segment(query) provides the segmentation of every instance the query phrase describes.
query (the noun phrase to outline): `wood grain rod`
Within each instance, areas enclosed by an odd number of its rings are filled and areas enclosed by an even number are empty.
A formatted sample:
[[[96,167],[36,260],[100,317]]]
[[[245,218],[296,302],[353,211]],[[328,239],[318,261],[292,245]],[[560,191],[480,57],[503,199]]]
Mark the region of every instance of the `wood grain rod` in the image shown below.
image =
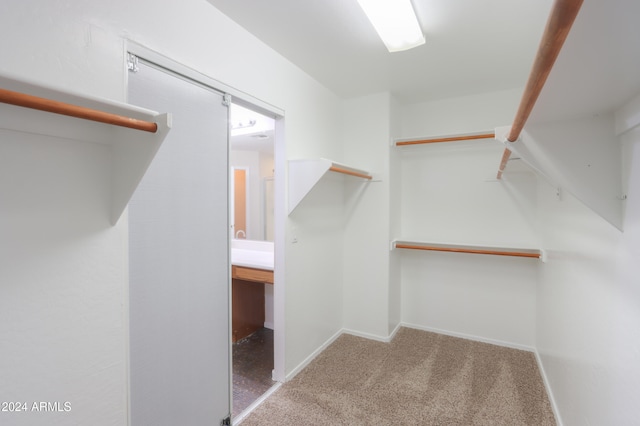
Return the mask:
[[[367,175],[368,174],[353,171],[343,168],[336,166],[332,166],[329,170],[335,172],[353,176],[371,180],[373,176]]]
[[[157,131],[157,123],[146,121],[75,105],[4,89],[0,89],[0,102],[17,106],[79,118],[143,131],[154,133]]]
[[[497,175],[497,179],[501,179],[503,172],[505,169],[511,155],[511,151],[510,150],[505,148],[503,154],[499,167],[499,169]]]
[[[540,253],[532,253],[512,251],[489,250],[479,249],[455,248],[416,245],[404,244],[396,244],[396,248],[420,250],[435,251],[447,252],[464,253],[507,256],[531,258],[540,258]]]
[[[420,140],[404,141],[396,142],[396,146],[402,146],[434,143],[449,142],[469,140],[484,139],[490,139],[495,138],[495,133],[487,133],[485,134],[465,135],[448,137],[444,137],[424,139]]]
[[[584,0],[555,0],[552,10],[547,22],[520,104],[510,131],[507,137],[508,141],[513,142],[517,140],[534,106],[569,32]]]

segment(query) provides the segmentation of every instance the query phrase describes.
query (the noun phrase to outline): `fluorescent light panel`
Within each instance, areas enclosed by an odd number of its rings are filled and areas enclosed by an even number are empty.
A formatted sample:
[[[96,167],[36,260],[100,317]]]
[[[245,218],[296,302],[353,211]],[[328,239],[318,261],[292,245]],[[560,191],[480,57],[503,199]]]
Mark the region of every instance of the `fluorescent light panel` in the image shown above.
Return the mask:
[[[410,0],[358,0],[358,2],[373,25],[389,51],[394,52],[406,50],[416,47],[425,43],[425,40]]]

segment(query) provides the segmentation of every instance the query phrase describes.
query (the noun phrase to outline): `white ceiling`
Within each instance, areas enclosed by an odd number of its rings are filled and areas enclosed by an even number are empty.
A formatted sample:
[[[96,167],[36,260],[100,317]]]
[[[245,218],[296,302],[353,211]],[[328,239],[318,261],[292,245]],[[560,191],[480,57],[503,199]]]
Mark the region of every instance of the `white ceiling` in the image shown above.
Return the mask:
[[[413,4],[425,35],[426,44],[408,51],[389,53],[355,0],[207,0],[215,7],[341,97],[347,98],[388,90],[402,102],[415,102],[520,87],[524,87],[553,0],[413,0]]]

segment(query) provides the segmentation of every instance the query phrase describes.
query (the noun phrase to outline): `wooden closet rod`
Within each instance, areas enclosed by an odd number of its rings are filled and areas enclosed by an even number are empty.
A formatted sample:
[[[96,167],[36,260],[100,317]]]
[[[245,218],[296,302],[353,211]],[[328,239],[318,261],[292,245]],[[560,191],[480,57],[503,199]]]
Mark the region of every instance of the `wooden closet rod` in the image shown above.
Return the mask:
[[[531,112],[570,30],[584,0],[555,0],[552,10],[547,22],[527,84],[512,126],[507,137],[508,141],[513,142],[517,140]]]
[[[456,248],[417,245],[403,244],[395,244],[395,248],[434,251],[449,252],[463,253],[480,254],[491,255],[510,256],[519,257],[536,258],[540,258],[540,253],[534,253],[511,251],[488,250],[478,249]]]
[[[502,156],[497,175],[497,179],[501,179],[503,173],[505,169],[511,155],[511,151],[509,149],[505,148]]]
[[[402,146],[433,143],[448,142],[468,140],[485,139],[491,139],[495,138],[495,133],[487,133],[485,134],[464,135],[458,136],[446,137],[432,138],[419,140],[403,141],[396,142],[396,146]]]
[[[13,105],[69,116],[139,130],[155,133],[157,130],[157,123],[145,121],[84,107],[12,91],[4,89],[0,89],[0,102]]]
[[[555,0],[542,37],[520,104],[507,138],[508,142],[514,142],[518,139],[546,81],[584,0]],[[497,175],[497,179],[501,179],[504,170],[512,152],[505,147]]]
[[[336,166],[331,166],[329,170],[335,172],[349,175],[362,178],[371,180],[373,177],[364,173],[357,172],[343,168]]]

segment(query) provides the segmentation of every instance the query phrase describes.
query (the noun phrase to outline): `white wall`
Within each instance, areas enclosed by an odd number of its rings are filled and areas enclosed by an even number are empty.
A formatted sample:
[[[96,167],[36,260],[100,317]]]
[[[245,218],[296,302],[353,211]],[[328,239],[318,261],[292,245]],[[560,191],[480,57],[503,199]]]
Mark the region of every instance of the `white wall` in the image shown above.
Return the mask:
[[[401,218],[400,239],[433,242],[516,247],[537,247],[535,232],[535,177],[531,172],[511,170],[511,174],[500,182],[495,179],[503,148],[497,141],[481,141],[445,143],[402,148],[397,148],[401,172]],[[409,251],[401,250],[402,322],[413,326],[521,347],[534,347],[535,303],[538,260],[507,257]],[[500,124],[509,122],[519,100],[519,91],[513,90],[403,106],[402,137],[424,137],[491,130]]]
[[[491,131],[497,126],[511,124],[521,96],[521,89],[511,89],[497,92],[464,96],[404,105],[401,109],[402,119],[401,117],[402,134],[396,136],[405,138],[432,136],[483,131]]]
[[[296,374],[301,366],[300,360],[309,361],[309,357],[341,329],[343,323],[342,280],[344,220],[343,182],[330,174],[319,181],[289,217],[289,227],[287,237],[287,311],[287,339],[296,339],[287,346],[287,370],[290,375]]]
[[[2,364],[0,368],[0,400],[70,400],[73,412],[67,414],[20,417],[15,424],[122,424],[126,422],[127,218],[111,228],[98,212],[107,189],[99,177],[107,165],[98,146],[70,151],[67,143],[53,144],[15,139],[19,146],[2,137],[0,191],[2,195],[0,309]],[[623,235],[567,195],[560,202],[543,182],[537,190],[549,263],[535,266],[540,269],[539,285],[530,260],[419,253],[402,253],[402,320],[416,325],[532,346],[533,297],[537,300],[537,347],[565,424],[633,424],[638,418],[637,391],[640,375],[637,359],[640,349],[640,297],[635,263],[640,256],[638,188],[640,158],[636,131],[624,154],[631,165]],[[340,99],[201,0],[157,3],[151,0],[95,2],[76,0],[21,0],[0,4],[0,71],[97,96],[125,100],[124,44],[128,38],[285,111],[286,158],[324,157],[370,163],[373,173],[402,169],[402,206],[408,206],[407,193],[427,212],[429,203],[405,178],[423,168],[385,163],[381,143],[387,128],[372,132],[376,153],[361,151],[368,126],[347,129],[344,135],[358,133],[358,141],[343,152]],[[356,287],[343,289],[342,278],[358,275],[343,263],[342,243],[352,246],[361,227],[344,232],[344,193],[334,181],[322,182],[286,222],[286,246],[286,270],[276,274],[286,278],[286,365],[283,373],[289,373],[346,324],[383,337],[393,316],[392,295],[384,296],[380,279],[373,280],[374,306],[382,308],[384,320],[374,317],[368,309],[343,320],[343,305],[355,303],[355,290],[364,283],[355,279]],[[510,123],[521,93],[517,90],[402,106],[402,138],[486,130]],[[474,216],[458,217],[440,214],[437,222],[418,227],[403,209],[401,233],[449,236]],[[368,192],[361,208],[385,209],[368,222],[385,230],[368,237],[381,245],[390,233],[388,215],[398,215],[384,200],[398,195],[379,188]],[[389,101],[373,95],[375,116],[387,118]],[[491,198],[517,209],[506,184],[504,192]],[[474,203],[468,191],[453,199],[453,205]],[[441,200],[448,192],[437,192],[442,176],[431,185],[432,195]],[[97,179],[78,179],[89,166]],[[520,228],[514,221],[508,227],[525,230],[529,220],[525,214]],[[481,212],[487,199],[477,196],[475,205]],[[363,100],[355,100],[345,108],[352,113]],[[397,183],[372,183],[370,189]],[[262,64],[260,73],[254,73],[256,61]],[[504,219],[498,211],[494,227]],[[384,256],[376,247],[373,259]],[[475,188],[493,186],[479,182]]]
[[[125,316],[127,271],[127,225],[125,220],[113,228],[109,223],[111,160],[109,146],[0,130],[0,292],[0,401],[27,402],[27,412],[12,413],[0,412],[0,423],[14,425],[58,425],[92,423],[107,424],[123,424],[127,421],[126,402],[126,320]],[[70,412],[31,412],[33,402],[59,403],[60,411],[68,401]]]
[[[638,276],[638,261],[640,253],[640,133],[637,129],[624,137],[623,160],[626,166],[623,183],[627,188],[628,199],[624,203],[624,233],[619,231],[567,193],[563,193],[560,200],[555,197],[555,189],[544,182],[539,183],[539,213],[543,227],[544,245],[549,253],[549,261],[541,266],[538,294],[537,347],[564,425],[625,425],[636,424],[640,415],[638,384],[640,380],[640,282]]]
[[[465,244],[491,245],[513,247],[537,246],[537,238],[535,234],[535,214],[536,180],[533,171],[523,168],[516,170],[517,164],[510,165],[509,174],[502,180],[497,180],[496,175],[503,149],[502,145],[494,140],[456,142],[401,148],[400,160],[402,167],[402,193],[401,232],[403,238]]]
[[[129,39],[286,111],[284,130],[287,158],[339,155],[340,125],[337,97],[202,0],[168,2],[115,0],[107,2],[25,0],[20,2],[3,2],[0,6],[0,71],[51,85],[118,100],[124,100],[126,77],[124,63],[125,39]],[[75,409],[63,422],[83,424],[124,424],[126,415],[126,376],[127,330],[123,322],[127,314],[126,217],[114,228],[95,223],[85,224],[82,210],[60,221],[48,221],[41,204],[28,201],[17,175],[3,179],[3,204],[8,200],[23,224],[10,238],[2,238],[2,252],[13,251],[14,243],[7,245],[6,241],[22,241],[26,249],[12,253],[13,273],[22,278],[2,281],[2,299],[12,307],[3,311],[3,345],[12,348],[12,363],[2,362],[0,373],[3,379],[2,399],[40,399],[69,398]],[[286,371],[291,371],[341,327],[341,285],[331,271],[341,270],[341,255],[327,256],[319,267],[313,260],[317,254],[333,252],[342,235],[328,238],[315,230],[316,211],[299,211],[296,224],[305,243],[277,248],[286,251],[291,267],[281,273],[287,284]],[[34,199],[47,194],[34,183],[47,179],[47,173],[64,180],[65,174],[83,166],[93,154],[89,153],[66,168],[40,169],[27,157],[26,179],[33,179]],[[79,182],[59,189],[60,197],[51,201],[53,211],[60,202],[85,196],[87,183]],[[43,231],[35,237],[28,224],[39,224]],[[51,374],[65,381],[64,389],[49,379]],[[54,158],[64,156],[62,149],[46,153]],[[260,73],[255,73],[255,62],[262,63]],[[34,366],[49,372],[40,376]],[[24,422],[37,424],[33,415]],[[52,363],[40,354],[51,354]],[[49,419],[41,424],[55,424]]]

